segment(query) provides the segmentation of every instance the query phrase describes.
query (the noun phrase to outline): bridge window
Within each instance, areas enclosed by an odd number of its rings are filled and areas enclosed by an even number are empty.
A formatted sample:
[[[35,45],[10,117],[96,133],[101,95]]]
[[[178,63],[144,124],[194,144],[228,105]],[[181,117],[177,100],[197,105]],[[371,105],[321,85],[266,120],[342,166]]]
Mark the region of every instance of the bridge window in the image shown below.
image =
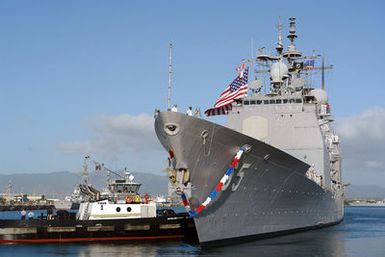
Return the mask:
[[[296,99],[296,103],[301,103],[302,102],[301,99]]]
[[[283,103],[288,103],[288,99],[283,99]]]
[[[281,104],[282,102],[282,100],[281,99],[277,99],[276,102],[277,104]]]
[[[269,104],[269,101],[268,100],[264,100],[263,103],[265,104]]]
[[[244,101],[244,105],[249,105],[249,101]]]
[[[256,103],[256,101],[255,100],[251,100],[250,103],[250,105],[255,105]]]
[[[270,100],[270,104],[275,104],[275,100]]]
[[[256,101],[257,105],[258,105],[262,104],[262,100],[258,100]]]
[[[291,103],[295,103],[295,99],[290,99],[289,102]]]

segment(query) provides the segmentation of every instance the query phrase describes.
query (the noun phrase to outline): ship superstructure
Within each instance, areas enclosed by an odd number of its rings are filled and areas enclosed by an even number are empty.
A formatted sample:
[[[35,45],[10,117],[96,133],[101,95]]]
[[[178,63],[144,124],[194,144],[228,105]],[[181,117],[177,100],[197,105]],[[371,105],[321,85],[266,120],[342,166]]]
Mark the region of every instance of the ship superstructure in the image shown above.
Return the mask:
[[[314,228],[339,223],[343,218],[343,189],[341,177],[341,161],[338,136],[332,131],[330,109],[324,86],[324,70],[330,67],[325,67],[323,60],[320,68],[315,67],[315,60],[322,58],[318,55],[304,56],[295,46],[296,33],[295,18],[290,18],[289,38],[290,44],[284,52],[280,23],[276,55],[268,55],[261,50],[256,58],[243,61],[253,69],[256,63],[256,79],[249,82],[250,95],[236,100],[225,109],[227,116],[227,124],[223,126],[198,118],[175,112],[158,112],[155,122],[155,129],[160,141],[173,159],[172,171],[183,174],[172,178],[182,178],[173,183],[184,185],[191,184],[191,196],[180,192],[186,205],[192,209],[190,213],[194,218],[200,242],[205,243],[227,239],[254,237],[260,237]],[[307,78],[316,71],[320,71],[322,75],[321,88],[314,88]]]

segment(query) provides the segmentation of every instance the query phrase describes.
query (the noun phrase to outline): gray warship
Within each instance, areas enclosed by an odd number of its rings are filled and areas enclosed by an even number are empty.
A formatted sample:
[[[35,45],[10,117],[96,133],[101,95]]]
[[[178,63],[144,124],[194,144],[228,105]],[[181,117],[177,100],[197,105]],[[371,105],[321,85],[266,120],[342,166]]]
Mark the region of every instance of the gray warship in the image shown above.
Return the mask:
[[[289,44],[284,52],[282,33],[282,24],[278,24],[278,39],[275,55],[267,55],[261,48],[256,57],[242,61],[254,70],[255,79],[248,83],[248,94],[233,101],[230,107],[224,110],[228,120],[224,126],[203,119],[198,115],[193,116],[171,111],[157,112],[155,119],[155,131],[160,142],[170,154],[170,178],[184,198],[185,205],[191,208],[200,243],[207,244],[229,240],[239,240],[272,236],[291,233],[333,225],[342,221],[344,216],[343,197],[343,187],[341,173],[341,157],[339,147],[339,138],[331,127],[332,119],[324,84],[324,72],[331,66],[325,66],[322,55],[305,56],[295,47],[296,31],[296,19],[291,16],[288,36]],[[322,79],[314,86],[308,77],[322,73]],[[241,149],[243,153],[238,162],[233,164],[234,157]],[[316,67],[313,62],[322,59],[322,67]],[[182,192],[187,185],[191,185],[191,192]],[[224,182],[214,194],[220,181]],[[263,83],[263,77],[267,78],[267,83]],[[228,179],[223,180],[224,174]]]

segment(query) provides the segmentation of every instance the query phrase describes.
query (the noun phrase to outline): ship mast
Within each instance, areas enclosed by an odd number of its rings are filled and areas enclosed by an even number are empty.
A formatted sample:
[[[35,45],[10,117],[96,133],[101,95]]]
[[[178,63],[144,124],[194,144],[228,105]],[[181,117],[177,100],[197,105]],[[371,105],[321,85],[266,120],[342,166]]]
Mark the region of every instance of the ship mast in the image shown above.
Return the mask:
[[[171,98],[172,80],[172,48],[173,46],[171,42],[169,45],[169,61],[168,78],[168,93],[167,106],[167,110],[170,111],[171,109]]]
[[[295,22],[295,18],[293,17],[291,17],[289,18],[290,22],[289,35],[286,37],[288,37],[290,41],[290,45],[288,46],[288,50],[294,52],[296,50],[295,43],[294,44],[295,38],[299,37],[296,34]]]
[[[322,56],[322,65],[321,70],[322,68],[322,73],[321,80],[322,78],[321,87],[323,91],[325,88],[325,84],[324,86],[325,80],[325,69],[324,60],[324,56]]]
[[[282,31],[283,26],[281,21],[281,17],[279,17],[278,24],[277,23],[278,35],[278,39],[276,49],[279,56],[282,54],[283,48]]]
[[[298,36],[296,33],[296,21],[295,23],[296,18],[295,17],[291,17],[289,18],[290,22],[289,29],[289,33],[287,37],[290,41],[287,52],[283,53],[283,57],[288,59],[288,62],[291,63],[294,59],[303,57],[302,56],[302,53],[298,51],[297,50],[295,44],[295,40]]]

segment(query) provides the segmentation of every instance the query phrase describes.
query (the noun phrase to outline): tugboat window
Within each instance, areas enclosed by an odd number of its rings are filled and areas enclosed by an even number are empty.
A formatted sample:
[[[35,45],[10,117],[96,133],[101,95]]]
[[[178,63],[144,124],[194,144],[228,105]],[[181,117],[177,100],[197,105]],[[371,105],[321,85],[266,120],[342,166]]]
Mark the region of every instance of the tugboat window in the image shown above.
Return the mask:
[[[256,101],[255,100],[251,100],[250,103],[250,105],[255,105],[256,103]]]
[[[283,102],[284,103],[288,103],[288,99],[284,99]]]
[[[121,210],[120,206],[119,208],[118,206],[116,209],[116,212],[120,212]]]
[[[264,104],[268,104],[270,102],[268,100],[264,100]]]
[[[249,101],[244,101],[244,105],[249,105]]]
[[[270,104],[275,104],[275,100],[270,100]]]
[[[302,102],[301,99],[296,99],[296,103],[301,103]]]
[[[131,210],[131,207],[127,207],[127,212],[131,212],[132,208]]]
[[[295,103],[295,99],[290,99],[290,101],[289,99],[290,103]]]
[[[257,100],[257,105],[262,104],[262,100]]]
[[[281,99],[277,99],[276,102],[277,104],[281,104],[282,102],[282,100]]]

